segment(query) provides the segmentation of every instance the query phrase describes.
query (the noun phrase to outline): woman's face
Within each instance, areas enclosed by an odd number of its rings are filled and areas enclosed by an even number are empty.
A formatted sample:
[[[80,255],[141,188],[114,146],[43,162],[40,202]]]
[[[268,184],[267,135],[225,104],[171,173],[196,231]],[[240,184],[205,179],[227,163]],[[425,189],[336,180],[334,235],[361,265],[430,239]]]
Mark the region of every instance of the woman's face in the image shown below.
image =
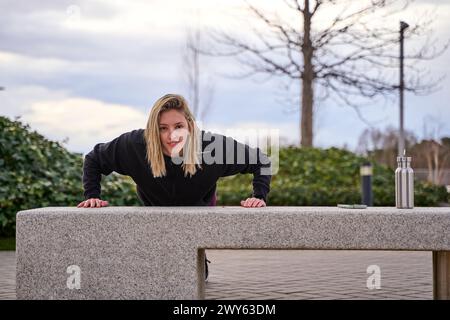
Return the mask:
[[[163,150],[163,153],[170,156],[175,156],[182,155],[182,148],[186,142],[189,131],[187,120],[182,112],[173,109],[171,110],[165,111],[160,114],[159,125],[160,137]]]

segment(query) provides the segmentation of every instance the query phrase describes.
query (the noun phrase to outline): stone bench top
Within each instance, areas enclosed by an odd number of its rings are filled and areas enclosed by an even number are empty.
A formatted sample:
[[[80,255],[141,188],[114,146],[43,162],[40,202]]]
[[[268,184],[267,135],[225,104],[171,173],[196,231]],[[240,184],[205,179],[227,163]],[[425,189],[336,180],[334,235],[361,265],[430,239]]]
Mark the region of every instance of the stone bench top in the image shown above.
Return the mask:
[[[95,214],[99,213],[116,214],[166,213],[175,214],[203,214],[207,213],[222,214],[255,214],[259,215],[270,214],[270,215],[277,214],[333,214],[346,215],[350,214],[405,215],[407,216],[420,214],[433,215],[450,215],[450,207],[416,207],[413,209],[398,209],[394,207],[369,207],[365,209],[351,209],[325,206],[321,207],[317,206],[270,206],[259,208],[245,208],[238,206],[197,207],[189,206],[167,207],[121,206],[107,206],[109,207],[95,208],[57,207],[48,207],[19,211],[19,215],[32,213],[55,214],[53,213],[62,214],[84,213]]]
[[[156,232],[163,232],[176,243],[184,244],[188,240],[200,248],[266,248],[281,249],[285,248],[298,249],[368,249],[391,250],[450,250],[450,207],[417,207],[413,209],[398,209],[394,207],[370,207],[366,209],[346,209],[335,207],[307,207],[271,206],[260,208],[248,208],[228,206],[208,207],[111,207],[98,208],[50,207],[22,211],[18,213],[17,220],[30,228],[42,228],[44,219],[46,224],[50,223],[55,227],[41,229],[43,233],[56,230],[74,238],[83,236],[86,232],[106,237],[111,234],[123,234],[123,239],[132,236],[143,241]]]

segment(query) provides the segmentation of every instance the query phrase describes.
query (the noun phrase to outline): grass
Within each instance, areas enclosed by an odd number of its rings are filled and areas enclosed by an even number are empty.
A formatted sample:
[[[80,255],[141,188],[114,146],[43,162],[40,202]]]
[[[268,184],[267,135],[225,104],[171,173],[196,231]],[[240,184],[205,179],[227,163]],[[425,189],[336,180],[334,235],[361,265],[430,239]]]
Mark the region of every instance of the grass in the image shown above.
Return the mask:
[[[9,237],[7,238],[0,238],[0,251],[11,250],[15,250],[16,245],[15,241],[16,242],[14,237]]]

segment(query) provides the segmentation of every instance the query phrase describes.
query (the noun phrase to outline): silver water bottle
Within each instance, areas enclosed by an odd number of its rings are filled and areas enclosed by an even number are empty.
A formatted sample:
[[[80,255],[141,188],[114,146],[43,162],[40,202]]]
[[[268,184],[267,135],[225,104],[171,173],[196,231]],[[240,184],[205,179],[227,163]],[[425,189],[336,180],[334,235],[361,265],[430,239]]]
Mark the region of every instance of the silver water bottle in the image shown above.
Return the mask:
[[[411,157],[405,157],[405,150],[403,156],[397,157],[397,162],[398,166],[395,172],[395,181],[396,203],[396,207],[400,209],[410,209],[414,207],[414,174],[413,170],[410,165],[411,161]]]

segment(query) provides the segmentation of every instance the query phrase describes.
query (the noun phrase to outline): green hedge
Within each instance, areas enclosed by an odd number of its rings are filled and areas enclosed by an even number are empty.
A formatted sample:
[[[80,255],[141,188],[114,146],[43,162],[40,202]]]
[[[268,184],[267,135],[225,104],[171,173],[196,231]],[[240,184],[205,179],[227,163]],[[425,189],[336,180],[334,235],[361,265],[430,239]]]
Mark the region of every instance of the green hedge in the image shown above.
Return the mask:
[[[82,177],[82,154],[68,152],[59,142],[49,141],[36,132],[30,130],[29,126],[0,116],[0,236],[13,236],[15,231],[15,216],[18,211],[34,208],[52,206],[75,206],[83,200]],[[359,167],[366,159],[355,155],[351,152],[334,148],[324,149],[288,147],[280,150],[280,170],[273,178],[268,201],[268,205],[305,206],[312,205],[316,206],[333,205],[340,203],[360,203],[360,182]],[[131,178],[113,174],[102,178],[102,197],[108,200],[112,206],[141,206],[136,194],[135,186]],[[250,195],[252,190],[251,175],[238,175],[221,179],[218,184],[218,205],[239,205],[240,201]],[[374,206],[394,206],[394,174],[392,170],[374,163],[373,189],[374,193]],[[448,196],[444,187],[439,187],[415,181],[415,206],[434,206],[447,201]]]
[[[29,125],[24,125],[19,121],[12,121],[4,117],[0,117],[0,236],[12,236],[15,232],[15,216],[18,211],[33,208],[52,206],[74,206],[83,200],[82,175],[83,154],[70,153],[59,143],[48,140],[36,132],[31,132]],[[135,192],[135,187],[130,178],[116,175],[111,175],[102,178],[103,196],[108,199],[111,205],[139,205]]]
[[[367,159],[345,150],[334,148],[325,149],[288,147],[280,150],[280,164],[278,173],[272,177],[271,190],[267,199],[269,205],[286,206],[334,206],[340,203],[361,203],[361,186],[360,167]],[[393,170],[381,165],[373,163],[373,193],[375,206],[395,206],[395,178]],[[242,198],[252,193],[251,175],[238,175],[225,178],[218,184],[218,202],[222,205],[237,205]],[[436,206],[440,203],[449,201],[445,187],[433,185],[415,180],[415,206]]]

